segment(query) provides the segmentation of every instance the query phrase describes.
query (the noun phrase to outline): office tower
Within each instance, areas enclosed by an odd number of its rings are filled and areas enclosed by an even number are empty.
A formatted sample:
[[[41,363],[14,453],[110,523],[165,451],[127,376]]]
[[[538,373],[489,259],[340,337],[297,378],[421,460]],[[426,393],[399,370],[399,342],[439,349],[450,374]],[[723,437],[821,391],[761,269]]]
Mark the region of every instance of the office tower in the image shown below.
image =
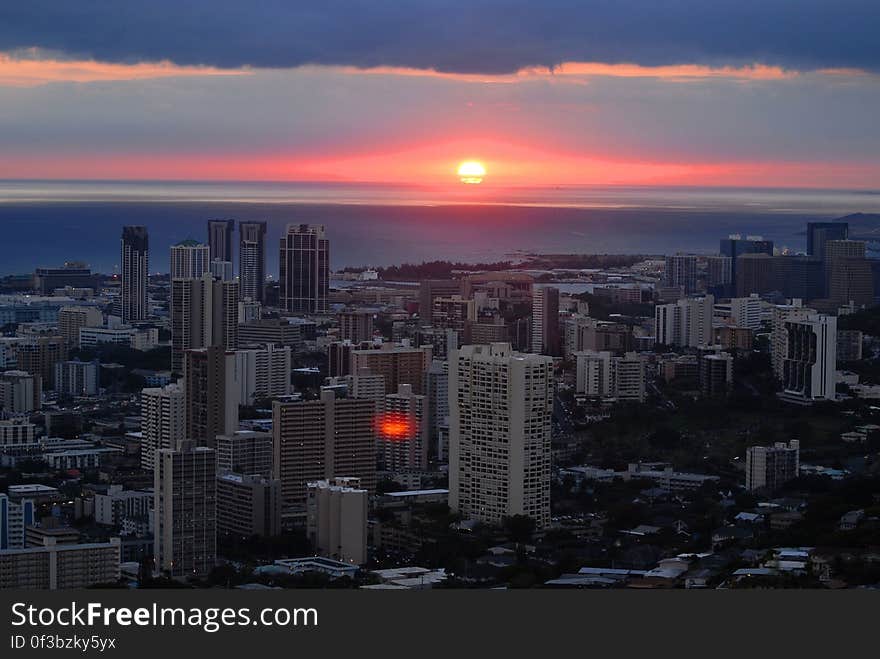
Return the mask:
[[[170,248],[170,273],[171,279],[199,279],[205,274],[210,272],[211,257],[208,245],[202,244],[192,239],[188,239],[180,242]]]
[[[730,265],[731,271],[730,282],[735,284],[737,281],[737,275],[739,267],[739,258],[746,254],[766,254],[772,256],[774,248],[773,241],[765,240],[760,236],[747,236],[744,238],[739,234],[731,234],[729,237],[720,241],[720,255],[730,257],[731,261]],[[731,286],[727,292],[728,296],[733,291]]]
[[[337,314],[337,321],[339,325],[339,339],[345,341],[350,341],[356,343],[372,340],[374,328],[373,313],[362,311],[346,311]]]
[[[729,256],[707,256],[707,285],[709,292],[721,297],[729,295],[735,285],[735,279],[733,273],[733,258]]]
[[[428,416],[426,401],[424,396],[414,394],[411,385],[401,384],[396,392],[385,396],[382,408],[377,425],[377,434],[380,456],[383,462],[384,469],[391,471],[423,470],[427,468],[428,430],[427,424]]]
[[[154,470],[157,452],[163,449],[175,449],[186,437],[186,415],[185,392],[180,384],[170,384],[160,388],[146,388],[141,391],[141,425],[142,437],[140,455],[141,469]]]
[[[217,531],[246,538],[254,536],[270,537],[279,535],[281,531],[282,503],[280,481],[257,475],[244,473],[221,473],[217,478],[216,494],[217,504]]]
[[[665,276],[665,285],[672,287],[680,287],[686,296],[697,292],[697,255],[677,254],[666,257]]]
[[[85,327],[100,327],[103,323],[103,316],[99,308],[86,306],[69,306],[58,310],[58,325],[59,331],[68,348],[78,348],[80,343],[79,338],[79,329]]]
[[[553,356],[561,356],[561,349],[559,319],[559,290],[554,287],[539,287],[534,290],[532,305],[532,348],[530,352]]]
[[[5,494],[0,494],[0,551],[25,548],[25,529],[35,523],[35,506],[33,500],[25,499],[18,501],[13,501]]]
[[[39,410],[42,406],[42,376],[18,370],[0,371],[0,410],[7,414],[17,415]]]
[[[61,267],[39,267],[35,269],[33,277],[34,290],[43,295],[53,295],[56,289],[70,288],[95,290],[100,286],[101,280],[100,276],[93,274],[87,264],[80,262],[67,262]]]
[[[75,360],[55,363],[55,390],[59,395],[75,397],[84,396],[96,396],[99,392],[99,375],[100,365],[97,360],[88,362]]]
[[[430,363],[432,353],[430,345],[417,348],[404,345],[396,345],[389,343],[385,343],[378,349],[351,349],[349,363],[351,373],[361,373],[368,372],[381,375],[385,378],[386,393],[396,392],[399,384],[411,384],[415,393],[424,393],[424,375]]]
[[[217,279],[223,281],[230,281],[234,280],[233,262],[229,261],[223,261],[215,259],[210,262],[210,273],[214,279]]]
[[[241,299],[264,302],[264,283],[266,278],[265,263],[265,236],[268,224],[264,221],[247,221],[239,223],[239,232],[240,236],[239,245],[239,291]]]
[[[238,386],[235,369],[235,353],[229,352],[218,346],[185,351],[184,378],[186,417],[186,439],[194,441],[196,445],[214,447],[217,435],[233,433],[238,429]]]
[[[765,489],[771,492],[776,490],[787,482],[799,476],[799,440],[792,440],[787,443],[778,442],[773,446],[752,446],[747,449],[746,464],[746,489],[750,491]]]
[[[280,307],[287,312],[298,313],[326,313],[329,287],[329,244],[323,225],[289,224],[280,242]]]
[[[164,449],[157,451],[154,473],[154,558],[157,573],[177,578],[207,576],[213,569],[216,562],[217,507],[216,497],[217,483],[215,450],[186,441],[175,449]]]
[[[737,259],[737,269],[735,282],[736,294],[741,297],[746,297],[752,294],[761,294],[773,291],[776,280],[774,273],[774,257],[761,253],[743,255]]]
[[[699,374],[701,394],[705,397],[720,397],[728,394],[733,382],[733,358],[730,354],[721,352],[700,355],[699,366]]]
[[[837,362],[854,362],[862,359],[862,353],[863,333],[859,330],[846,330],[838,329],[837,334]]]
[[[440,426],[444,425],[449,414],[448,361],[432,360],[431,364],[426,373],[426,391],[428,411],[428,430],[429,436],[432,441],[437,439]]]
[[[804,318],[785,321],[785,327],[787,334],[787,349],[782,365],[783,396],[787,399],[799,402],[807,403],[818,400],[835,400],[836,354],[837,339],[836,332],[836,317],[817,314]]]
[[[701,298],[684,298],[672,304],[660,305],[655,306],[655,339],[657,344],[684,347],[696,347],[712,344],[714,340],[713,328],[714,304],[714,296],[708,295]]]
[[[316,481],[307,483],[307,535],[312,544],[317,555],[360,565],[367,562],[367,524],[368,490],[362,489],[358,478],[338,477],[333,479]]]
[[[241,345],[260,345],[273,344],[279,346],[288,346],[295,352],[303,348],[304,342],[303,329],[301,325],[291,322],[287,319],[267,319],[253,320],[239,325],[238,332],[238,340]]]
[[[290,347],[268,344],[263,347],[240,349],[235,352],[236,371],[239,389],[238,398],[240,405],[253,405],[258,401],[270,398],[290,395],[292,391],[291,378],[292,360]]]
[[[452,297],[458,295],[462,295],[462,280],[422,280],[419,284],[419,317],[422,325],[433,325],[433,320],[432,315],[434,307],[434,300],[439,297]]]
[[[234,350],[238,344],[238,282],[214,280],[209,273],[205,273],[200,279],[174,279],[171,283],[172,370],[177,373],[181,372],[183,361],[183,355],[186,350],[214,346],[220,346],[227,350]]]
[[[55,389],[55,364],[67,360],[68,354],[68,349],[63,338],[59,335],[35,335],[24,337],[15,348],[18,369],[39,377],[48,389]]]
[[[360,478],[364,488],[373,492],[376,483],[375,402],[365,399],[337,399],[333,391],[323,390],[319,400],[285,403],[273,402],[273,477],[281,480],[284,506],[295,509],[304,509],[306,498],[306,483],[344,475]]]
[[[808,222],[806,234],[807,236],[807,254],[818,258],[824,260],[826,243],[833,240],[848,240],[848,223],[842,222]]]
[[[121,541],[118,537],[110,538],[108,542],[83,544],[58,544],[54,538],[45,538],[43,545],[0,552],[0,590],[12,589],[21,590],[58,590],[81,589],[118,583],[120,576]]]
[[[232,472],[240,474],[257,475],[271,479],[272,471],[273,442],[271,433],[244,430],[240,430],[230,434],[218,435],[216,439],[217,468],[220,473]]]
[[[121,242],[121,287],[122,321],[127,324],[133,321],[144,320],[149,316],[147,289],[148,285],[149,261],[148,236],[146,227],[140,226],[125,226],[123,230]]]
[[[449,504],[451,509],[469,518],[492,524],[501,524],[506,517],[524,515],[533,518],[539,529],[550,523],[551,422],[553,402],[553,370],[551,357],[513,352],[509,344],[493,344],[486,346],[465,346],[450,356],[449,375],[450,418],[449,425]]]
[[[873,304],[874,299],[873,274],[870,262],[865,258],[866,246],[863,241],[849,240],[826,240],[824,247],[825,251],[825,267],[827,287],[827,295],[835,305],[842,306],[852,303],[857,307]]]
[[[211,260],[232,263],[234,259],[233,246],[233,235],[235,227],[235,220],[209,220],[207,224],[208,238],[208,244]]]

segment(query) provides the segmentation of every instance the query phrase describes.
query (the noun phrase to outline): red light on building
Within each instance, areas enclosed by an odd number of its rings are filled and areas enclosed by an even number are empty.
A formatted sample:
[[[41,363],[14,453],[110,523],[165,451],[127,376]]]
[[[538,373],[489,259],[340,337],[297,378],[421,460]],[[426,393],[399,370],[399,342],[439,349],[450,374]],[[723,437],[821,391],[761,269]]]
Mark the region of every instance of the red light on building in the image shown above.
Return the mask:
[[[380,439],[388,441],[408,441],[412,433],[411,425],[409,420],[405,415],[390,413],[387,413],[378,415],[377,424],[377,431],[380,436]]]

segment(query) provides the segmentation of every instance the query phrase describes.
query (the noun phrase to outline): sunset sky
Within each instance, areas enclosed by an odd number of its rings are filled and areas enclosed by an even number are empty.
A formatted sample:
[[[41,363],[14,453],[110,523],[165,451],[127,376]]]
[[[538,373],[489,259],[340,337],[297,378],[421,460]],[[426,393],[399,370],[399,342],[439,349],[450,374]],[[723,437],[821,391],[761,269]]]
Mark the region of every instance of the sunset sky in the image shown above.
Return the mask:
[[[876,1],[754,0],[475,1],[469,4],[447,0],[394,1],[252,2],[155,0],[135,5],[108,0],[28,0],[0,5],[0,178],[315,180],[394,182],[459,185],[455,172],[461,160],[478,160],[487,166],[485,185],[606,184],[742,185],[877,188],[880,180],[880,6]]]

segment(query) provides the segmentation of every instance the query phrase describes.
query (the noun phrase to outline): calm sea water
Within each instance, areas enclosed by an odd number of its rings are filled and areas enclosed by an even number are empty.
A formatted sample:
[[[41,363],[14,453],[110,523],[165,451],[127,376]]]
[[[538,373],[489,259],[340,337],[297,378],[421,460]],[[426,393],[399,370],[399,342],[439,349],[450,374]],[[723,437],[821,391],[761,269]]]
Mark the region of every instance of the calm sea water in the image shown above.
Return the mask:
[[[287,223],[324,223],[331,241],[331,266],[365,265],[374,266],[439,259],[473,262],[515,258],[525,253],[668,253],[681,250],[703,253],[717,252],[719,239],[731,233],[758,234],[774,240],[777,246],[804,250],[804,224],[809,220],[833,219],[850,213],[880,213],[880,191],[857,191],[622,187],[480,188],[441,188],[361,184],[94,182],[0,181],[0,274],[29,272],[37,265],[56,265],[68,260],[87,261],[97,271],[110,272],[118,265],[120,228],[128,223],[148,226],[151,244],[151,271],[168,271],[168,246],[189,237],[205,241],[207,219],[268,220],[269,226],[268,271],[277,271],[277,240]]]

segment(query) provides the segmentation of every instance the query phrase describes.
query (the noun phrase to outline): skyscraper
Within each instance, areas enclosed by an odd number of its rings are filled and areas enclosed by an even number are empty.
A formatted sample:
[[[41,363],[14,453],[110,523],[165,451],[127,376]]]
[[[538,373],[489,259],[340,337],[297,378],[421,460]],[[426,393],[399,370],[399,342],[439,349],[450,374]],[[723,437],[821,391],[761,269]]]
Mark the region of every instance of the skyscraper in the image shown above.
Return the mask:
[[[194,279],[201,278],[206,272],[210,272],[210,251],[208,246],[191,239],[180,242],[171,247],[170,253],[171,279],[185,278]]]
[[[359,478],[338,477],[333,479],[313,481],[307,484],[307,535],[318,555],[356,564],[367,563],[367,527],[368,491],[361,488]]]
[[[501,524],[505,517],[520,515],[531,517],[539,528],[546,526],[550,520],[551,423],[553,401],[552,359],[546,356],[514,353],[508,343],[462,347],[450,356],[449,373],[450,418],[449,433],[449,507],[469,518],[492,524]]]
[[[808,222],[806,231],[807,241],[807,254],[821,259],[825,259],[825,246],[827,241],[834,240],[846,240],[848,237],[848,223],[842,222]]]
[[[836,354],[837,340],[836,331],[837,317],[817,314],[803,318],[788,320],[784,323],[787,335],[786,353],[782,364],[783,397],[797,402],[808,403],[818,400],[835,400]]]
[[[264,302],[265,263],[265,236],[268,224],[264,221],[239,222],[239,268],[240,298],[255,301]]]
[[[874,292],[873,287],[873,274],[870,263],[866,258],[866,245],[863,241],[851,240],[828,240],[824,244],[824,258],[827,296],[839,307],[853,302],[857,306],[869,305],[873,303]]]
[[[666,257],[665,278],[666,286],[679,287],[683,290],[685,295],[689,295],[697,291],[697,279],[696,275],[697,265],[697,256],[688,254],[678,254]]]
[[[186,410],[184,389],[178,384],[171,384],[160,388],[146,388],[141,391],[141,425],[142,435],[140,451],[141,469],[154,470],[157,452],[164,449],[175,449],[185,437],[186,425]]]
[[[210,253],[210,260],[215,260],[233,262],[233,234],[235,227],[235,220],[209,220],[207,224],[208,236],[208,245]]]
[[[304,511],[306,500],[306,486],[309,482],[341,476],[358,477],[365,489],[373,491],[376,484],[375,402],[367,399],[337,399],[334,391],[324,390],[319,400],[285,403],[273,402],[273,477],[281,480],[284,503],[287,507]]]
[[[384,398],[382,411],[377,426],[379,449],[385,469],[392,471],[423,470],[427,468],[428,428],[428,413],[425,396],[414,394],[412,385],[402,384],[395,393],[387,394]]]
[[[122,316],[123,323],[147,319],[149,312],[147,290],[148,283],[149,261],[148,236],[146,226],[125,226],[122,233],[121,244],[121,294]]]
[[[670,346],[697,347],[710,344],[714,342],[713,329],[714,298],[711,294],[701,298],[684,298],[672,304],[660,305],[655,306],[655,339],[657,344]]]
[[[730,257],[731,261],[731,275],[730,279],[731,285],[725,293],[725,295],[730,295],[734,292],[732,290],[737,281],[738,261],[739,257],[745,254],[766,254],[772,256],[774,247],[773,241],[769,240],[764,240],[762,236],[747,236],[744,238],[739,234],[731,234],[725,239],[721,239],[720,244],[720,255]]]
[[[216,493],[217,479],[215,450],[197,446],[185,440],[178,448],[158,450],[154,475],[154,554],[156,573],[179,578],[204,576],[210,573],[216,562],[216,541],[217,531],[216,508]]]
[[[286,311],[296,313],[325,313],[327,309],[327,300],[329,288],[329,244],[323,225],[290,224],[280,241],[280,268],[279,272],[280,288],[280,307]]]
[[[205,348],[185,351],[184,378],[186,417],[186,438],[201,446],[215,447],[217,435],[229,434],[238,430],[238,388],[235,369],[235,353],[229,352],[218,346],[212,346]]]
[[[172,371],[180,373],[183,366],[183,355],[186,350],[211,346],[220,346],[227,350],[235,350],[238,344],[238,282],[215,280],[209,273],[205,273],[200,279],[174,279],[171,283]]]
[[[539,287],[534,289],[532,308],[532,352],[552,356],[561,356],[561,349],[559,319],[559,289],[554,287]]]

